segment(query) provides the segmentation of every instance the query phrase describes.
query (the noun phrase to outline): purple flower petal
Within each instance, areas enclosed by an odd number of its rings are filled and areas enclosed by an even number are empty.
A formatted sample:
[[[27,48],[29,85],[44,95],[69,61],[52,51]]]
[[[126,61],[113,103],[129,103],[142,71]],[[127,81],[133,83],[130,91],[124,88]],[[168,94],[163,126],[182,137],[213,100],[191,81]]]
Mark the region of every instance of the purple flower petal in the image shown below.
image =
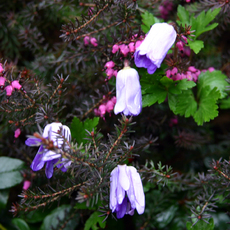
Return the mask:
[[[57,154],[56,152],[50,150],[46,152],[43,156],[42,160],[45,161],[49,161],[60,158],[61,156],[61,154]]]
[[[119,205],[118,203],[116,210],[116,215],[118,219],[123,218],[126,213],[127,207],[127,198],[126,196],[123,200],[123,202]]]
[[[43,167],[45,163],[45,161],[42,161],[42,160],[44,153],[42,153],[43,151],[43,147],[42,144],[39,148],[39,149],[34,159],[31,164],[31,166],[30,166],[33,171],[37,171],[43,168]]]
[[[112,211],[113,212],[115,211],[117,204],[117,196],[116,192],[117,188],[118,174],[118,169],[117,167],[111,172],[110,181],[110,208]]]
[[[29,146],[36,146],[41,145],[39,144],[43,141],[41,139],[37,138],[33,137],[35,138],[28,138],[25,142],[26,145]]]

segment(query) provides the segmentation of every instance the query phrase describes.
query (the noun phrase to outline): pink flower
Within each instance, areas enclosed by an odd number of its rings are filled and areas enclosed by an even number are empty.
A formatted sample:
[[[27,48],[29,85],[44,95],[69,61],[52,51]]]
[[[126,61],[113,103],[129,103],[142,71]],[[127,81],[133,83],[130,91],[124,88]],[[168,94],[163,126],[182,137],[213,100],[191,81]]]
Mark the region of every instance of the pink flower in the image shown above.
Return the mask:
[[[0,73],[4,71],[4,68],[2,67],[2,63],[0,63]]]
[[[26,180],[25,182],[24,180],[23,189],[26,190],[30,187],[31,183],[30,181]]]
[[[127,45],[123,44],[119,46],[121,53],[125,56],[127,56],[128,52],[129,54],[129,49]]]
[[[18,138],[21,133],[21,132],[20,128],[19,128],[15,130],[14,137],[17,138]]]
[[[102,104],[103,105],[100,105],[98,110],[100,114],[101,118],[102,117],[105,115],[106,111],[106,105]]]
[[[186,37],[183,35],[181,36],[182,38],[185,42],[186,44],[187,42],[187,37]]]
[[[115,65],[116,64],[112,61],[110,61],[106,63],[104,67],[109,68],[113,68]]]
[[[4,77],[0,77],[0,88],[3,88],[4,85],[6,80]]]
[[[88,45],[89,43],[90,38],[87,36],[85,36],[84,39],[84,45]]]
[[[176,45],[180,51],[183,51],[184,47],[183,49],[184,45],[182,41],[180,41],[176,43]]]
[[[172,71],[171,72],[172,76],[173,75],[177,74],[178,70],[176,67],[173,67]]]
[[[215,71],[215,68],[214,67],[210,67],[209,66],[208,71],[211,72]]]
[[[166,72],[166,75],[169,79],[171,75],[171,70],[168,69]]]
[[[188,70],[192,72],[196,72],[198,70],[193,66],[189,66]]]
[[[132,43],[129,43],[128,48],[129,46],[129,51],[132,52],[136,51],[135,50],[135,46],[134,42],[130,42]]]
[[[112,51],[113,55],[115,53],[119,50],[119,47],[116,43],[114,46],[113,44]]]
[[[135,44],[135,49],[137,49],[142,43],[142,41],[137,41]]]
[[[105,71],[108,77],[111,78],[114,74],[114,70],[111,68],[107,69],[105,70],[107,71]]]
[[[107,112],[111,112],[113,109],[115,104],[110,100],[106,103],[106,110]]]
[[[91,38],[90,40],[91,44],[95,47],[98,46],[96,38]]]
[[[18,90],[21,89],[22,86],[20,84],[18,80],[14,80],[11,84],[13,88],[18,89]]]
[[[117,76],[118,71],[116,70],[114,70],[113,74],[116,78]]]
[[[11,85],[7,85],[9,86],[6,86],[5,91],[6,89],[6,94],[7,96],[11,96],[11,95],[13,91],[13,87]]]

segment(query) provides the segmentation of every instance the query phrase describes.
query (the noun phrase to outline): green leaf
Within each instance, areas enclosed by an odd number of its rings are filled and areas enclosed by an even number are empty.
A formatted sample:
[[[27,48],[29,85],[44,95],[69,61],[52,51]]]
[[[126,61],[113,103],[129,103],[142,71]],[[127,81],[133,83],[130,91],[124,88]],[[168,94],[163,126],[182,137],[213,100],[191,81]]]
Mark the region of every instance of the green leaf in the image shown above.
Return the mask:
[[[46,216],[50,214],[51,210],[49,209],[36,209],[38,210],[31,211],[28,213],[26,215],[23,219],[27,220],[26,221],[26,222],[31,223],[35,223],[43,221]]]
[[[9,194],[9,189],[4,189],[6,190],[0,190],[0,210],[4,208],[5,208],[6,205],[8,200]]]
[[[0,189],[3,189],[12,187],[22,182],[23,178],[20,172],[21,168],[22,170],[24,166],[24,162],[18,159],[16,159],[8,157],[0,157]]]
[[[217,116],[218,116],[218,107],[216,104],[217,100],[220,96],[219,92],[218,92],[217,88],[215,88],[210,91],[210,87],[208,86],[206,86],[206,87],[202,89],[199,102],[198,109],[194,115],[194,120],[198,123],[196,124],[201,125],[204,123],[202,122],[207,122],[213,119]]]
[[[94,212],[88,219],[85,224],[84,230],[90,230],[88,229],[97,230],[98,228],[97,223],[99,224],[100,228],[105,228],[106,224],[105,220],[103,223],[104,217],[100,217],[98,216],[102,214],[98,212]]]
[[[41,227],[40,230],[55,229],[56,229],[60,221],[64,220],[65,217],[70,215],[71,206],[69,205],[63,205],[53,210],[50,214],[51,215],[47,215],[45,219],[44,219]],[[76,214],[72,219],[68,221],[68,222],[63,230],[74,230],[76,227],[80,219],[79,214]],[[70,214],[67,214],[68,213]]]
[[[199,220],[193,227],[192,224],[191,222],[187,222],[186,224],[187,230],[213,230],[215,226],[213,218],[212,217],[209,221],[209,224],[208,224],[205,222],[201,220]]]
[[[222,99],[220,102],[220,108],[223,109],[229,109],[230,107],[230,97],[226,99]]]
[[[198,40],[192,41],[188,40],[188,44],[191,49],[197,54],[199,53],[202,48],[204,48],[204,42],[200,40]]]
[[[161,22],[162,20],[159,19],[155,17],[150,13],[147,11],[145,11],[145,12],[141,14],[142,19],[142,23],[143,23],[141,26],[143,32],[146,33],[148,32],[153,24]]]
[[[72,121],[70,129],[71,129],[71,132],[72,138],[75,138],[78,144],[83,143],[85,144],[87,141],[88,140],[83,139],[87,137],[87,133],[86,130],[88,130],[90,132],[94,130],[95,132],[96,130],[96,126],[97,126],[99,121],[99,117],[96,117],[92,119],[87,118],[84,122],[81,122],[78,117],[74,117]]]
[[[197,109],[197,102],[195,100],[194,95],[192,91],[193,90],[185,90],[187,91],[183,91],[182,94],[178,95],[177,98],[177,103],[175,111],[176,114],[183,115],[186,117],[189,117],[194,115]]]
[[[172,206],[168,208],[168,209],[163,212],[159,213],[156,218],[156,220],[159,224],[159,228],[162,229],[166,227],[172,220],[175,216],[176,212],[178,208],[178,206],[172,205]]]
[[[16,229],[21,230],[30,230],[30,228],[26,222],[22,219],[18,218],[14,218],[12,221],[12,222],[16,228]]]
[[[186,23],[187,26],[190,25],[190,17],[189,13],[183,6],[179,5],[177,9],[177,15],[181,22],[181,23],[178,21],[177,21],[180,26],[181,24],[184,28]]]
[[[191,17],[191,23],[192,27],[191,30],[195,30],[195,33],[193,33],[196,37],[196,38],[202,34],[203,33],[211,30],[215,28],[218,24],[219,23],[214,23],[208,26],[208,25],[217,15],[220,12],[221,8],[216,8],[213,10],[208,10],[205,14],[205,11],[203,11],[195,18],[196,17]]]
[[[220,99],[221,99],[228,95],[226,91],[228,85],[229,86],[230,86],[228,82],[226,81],[227,77],[227,76],[222,73],[221,71],[216,71],[216,70],[212,72],[206,71],[205,73],[201,73],[198,78],[199,86],[200,89],[206,86],[209,86],[211,90],[212,89],[216,87],[218,92],[220,93]]]

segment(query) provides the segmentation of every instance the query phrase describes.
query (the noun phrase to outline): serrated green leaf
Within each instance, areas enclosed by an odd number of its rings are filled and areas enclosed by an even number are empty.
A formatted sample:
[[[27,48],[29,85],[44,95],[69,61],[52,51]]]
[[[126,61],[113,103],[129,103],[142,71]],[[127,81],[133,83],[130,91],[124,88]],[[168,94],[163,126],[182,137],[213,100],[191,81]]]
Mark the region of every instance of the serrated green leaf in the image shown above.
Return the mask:
[[[194,97],[192,90],[188,89],[190,90],[183,91],[181,95],[180,93],[177,97],[177,103],[175,111],[175,114],[184,115],[185,117],[189,117],[194,115],[197,109],[197,103]]]
[[[14,218],[12,221],[12,222],[16,228],[16,229],[21,230],[30,230],[30,227],[28,225],[23,219],[19,218]]]
[[[192,49],[197,55],[204,46],[204,42],[200,40],[198,40],[192,41],[188,40],[188,44],[191,49]]]
[[[205,11],[202,11],[196,18],[192,17],[191,19],[191,23],[192,27],[191,30],[195,30],[195,32],[193,33],[196,37],[196,38],[203,33],[211,30],[215,28],[218,24],[219,23],[215,23],[208,26],[208,25],[217,15],[220,12],[221,8],[217,8],[213,10],[208,10],[205,14]]]
[[[181,24],[184,28],[185,24],[188,25],[190,25],[190,17],[189,13],[183,6],[179,5],[177,9],[177,15],[180,20],[180,22],[178,21],[179,26]]]
[[[22,182],[23,178],[20,172],[21,168],[22,170],[24,166],[24,162],[18,159],[16,159],[8,157],[0,157],[0,189],[3,189],[12,187]]]
[[[230,97],[226,99],[222,99],[220,102],[220,108],[223,109],[229,109],[230,107]]]
[[[97,224],[99,224],[100,228],[105,228],[106,224],[105,220],[103,223],[104,217],[100,217],[98,216],[102,214],[98,212],[94,212],[88,219],[85,224],[84,230],[88,230],[92,229],[93,230],[97,230],[98,228]]]
[[[94,128],[94,131],[96,131],[96,127],[99,121],[99,117],[96,117],[92,119],[87,118],[84,122],[81,122],[79,118],[75,117],[73,119],[70,127],[72,138],[76,140],[78,144],[83,143],[85,144],[87,141],[88,140],[83,139],[87,137],[87,133],[86,131],[87,129],[90,133]]]
[[[161,22],[162,20],[159,19],[155,17],[150,13],[147,11],[145,11],[145,12],[141,14],[142,19],[142,23],[143,23],[141,26],[143,32],[146,33],[148,32],[153,24]]]
[[[220,97],[220,93],[218,92],[217,88],[215,88],[210,91],[210,87],[208,86],[207,86],[202,89],[198,105],[198,109],[194,115],[194,119],[198,125],[203,125],[203,122],[207,122],[213,119],[217,116],[218,116],[218,107],[216,103],[218,98]]]
[[[220,99],[224,98],[227,94],[226,89],[227,86],[230,86],[228,82],[226,81],[227,77],[228,76],[224,75],[221,71],[215,71],[211,72],[207,71],[205,73],[201,73],[199,76],[198,81],[199,87],[198,94],[203,87],[208,86],[209,86],[211,90],[216,87],[218,92],[220,93]]]

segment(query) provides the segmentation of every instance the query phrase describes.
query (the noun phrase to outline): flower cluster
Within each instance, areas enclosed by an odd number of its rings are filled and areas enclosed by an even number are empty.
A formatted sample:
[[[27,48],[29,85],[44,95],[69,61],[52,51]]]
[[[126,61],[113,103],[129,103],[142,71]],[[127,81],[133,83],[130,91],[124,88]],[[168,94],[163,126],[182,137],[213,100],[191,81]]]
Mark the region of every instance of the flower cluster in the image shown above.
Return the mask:
[[[114,76],[116,77],[117,75],[117,71],[118,70],[114,69],[115,63],[112,61],[110,61],[106,63],[104,67],[107,69],[105,71],[108,78],[109,79]]]
[[[70,129],[66,126],[58,122],[53,122],[53,123],[46,125],[43,132],[42,137],[42,138],[31,137],[26,140],[25,144],[29,146],[40,146],[38,151],[30,167],[33,171],[37,171],[43,168],[43,167],[46,163],[46,167],[45,171],[47,178],[51,178],[53,174],[53,168],[56,166],[62,170],[64,172],[66,172],[71,163],[68,159],[64,158],[61,153],[62,151],[61,149],[67,150],[68,148],[67,144],[63,142],[63,138],[59,135],[66,137],[65,138],[68,142],[71,140],[71,136]],[[45,145],[44,144],[44,140],[51,140],[53,143],[53,147],[59,149],[59,153],[57,153],[51,150],[47,149]]]
[[[114,112],[115,114],[122,113],[125,115],[137,115],[141,112],[142,106],[142,102],[141,85],[140,85],[138,72],[134,69],[129,67],[125,61],[125,66],[123,69],[118,72],[116,80],[116,97],[117,101],[115,106],[114,108]]]
[[[97,47],[98,46],[97,39],[93,37],[85,36],[83,40],[84,40],[84,45],[86,46],[90,44],[90,43],[95,47]]]
[[[115,96],[113,97],[109,100],[107,100],[105,99],[104,103],[99,106],[97,110],[97,108],[95,109],[94,110],[95,115],[98,116],[103,117],[104,119],[104,117],[106,113],[106,112],[110,114],[111,114],[112,109],[113,110],[116,103],[116,98]],[[105,96],[102,97],[105,98]]]
[[[133,215],[135,208],[139,214],[143,214],[145,207],[145,197],[142,182],[139,174],[136,169],[132,166],[123,165],[119,165],[111,172],[110,183],[110,208],[112,212],[116,212],[117,218],[121,218],[126,214]]]
[[[177,34],[173,26],[166,23],[155,23],[151,28],[149,32],[145,38],[143,42],[136,50],[134,54],[134,60],[137,67],[142,67],[146,68],[149,74],[153,74],[156,70],[158,68],[160,68],[162,62],[166,55],[168,51],[174,43],[176,39]]]
[[[173,3],[170,1],[167,0],[163,2],[162,3],[159,7],[160,14],[162,14],[159,16],[165,20],[167,20],[170,12],[173,10]]]

